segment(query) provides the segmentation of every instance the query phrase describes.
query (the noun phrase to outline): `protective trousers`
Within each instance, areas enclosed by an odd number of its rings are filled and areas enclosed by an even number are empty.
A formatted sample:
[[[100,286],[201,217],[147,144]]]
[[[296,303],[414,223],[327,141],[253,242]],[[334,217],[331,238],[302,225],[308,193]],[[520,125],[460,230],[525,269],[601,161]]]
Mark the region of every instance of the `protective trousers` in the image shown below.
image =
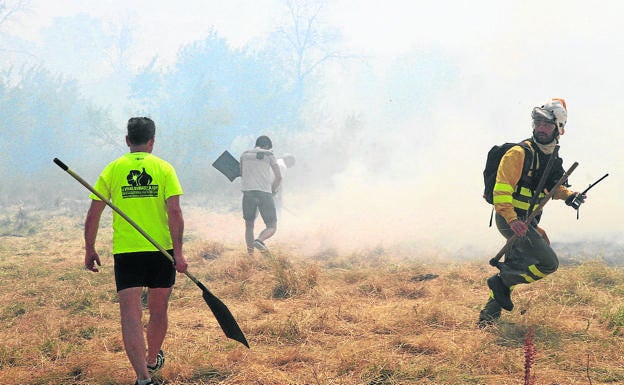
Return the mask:
[[[527,233],[522,237],[516,239],[513,243],[509,251],[505,254],[505,258],[504,262],[500,264],[500,276],[504,284],[510,288],[518,284],[531,283],[544,277],[556,271],[559,265],[558,258],[547,242],[537,230],[537,224],[534,220],[528,227]],[[502,216],[496,214],[496,224],[499,231],[507,240],[515,234]]]

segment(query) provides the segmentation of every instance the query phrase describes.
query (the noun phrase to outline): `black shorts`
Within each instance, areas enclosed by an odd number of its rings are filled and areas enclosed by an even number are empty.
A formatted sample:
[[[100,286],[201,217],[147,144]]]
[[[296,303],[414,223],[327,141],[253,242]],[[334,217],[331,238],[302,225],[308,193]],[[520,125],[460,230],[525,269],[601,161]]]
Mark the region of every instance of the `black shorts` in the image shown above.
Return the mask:
[[[130,287],[167,288],[172,287],[175,282],[176,270],[171,261],[159,251],[148,251],[144,252],[119,253],[114,255],[114,269],[117,292]],[[169,254],[173,255],[173,250],[168,250]]]

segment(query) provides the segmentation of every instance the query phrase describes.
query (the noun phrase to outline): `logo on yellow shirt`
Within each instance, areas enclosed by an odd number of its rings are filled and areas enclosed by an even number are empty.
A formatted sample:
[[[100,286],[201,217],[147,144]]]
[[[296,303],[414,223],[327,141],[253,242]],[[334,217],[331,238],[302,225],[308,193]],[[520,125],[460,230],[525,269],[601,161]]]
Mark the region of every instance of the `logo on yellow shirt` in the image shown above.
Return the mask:
[[[122,198],[133,198],[156,197],[158,196],[158,185],[152,185],[151,183],[153,179],[146,171],[144,167],[142,171],[136,170],[131,170],[128,175],[127,179],[129,186],[122,186]]]

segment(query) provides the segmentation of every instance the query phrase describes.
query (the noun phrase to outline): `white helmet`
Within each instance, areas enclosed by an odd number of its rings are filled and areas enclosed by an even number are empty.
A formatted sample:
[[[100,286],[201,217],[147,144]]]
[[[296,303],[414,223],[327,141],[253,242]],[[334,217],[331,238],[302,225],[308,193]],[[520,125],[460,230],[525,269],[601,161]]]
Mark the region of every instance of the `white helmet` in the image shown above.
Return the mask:
[[[565,131],[564,127],[567,121],[567,107],[564,99],[554,98],[552,100],[539,107],[533,107],[532,116],[533,121],[543,121],[554,124],[557,127],[559,135],[563,135]]]

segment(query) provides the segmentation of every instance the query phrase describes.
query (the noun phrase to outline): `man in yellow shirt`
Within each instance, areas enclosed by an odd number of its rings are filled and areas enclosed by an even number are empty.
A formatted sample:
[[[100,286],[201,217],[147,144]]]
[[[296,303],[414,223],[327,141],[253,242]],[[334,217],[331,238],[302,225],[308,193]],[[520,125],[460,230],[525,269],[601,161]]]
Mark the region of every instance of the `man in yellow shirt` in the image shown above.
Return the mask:
[[[529,224],[524,223],[531,208],[532,197],[537,193],[540,198],[545,195],[543,191],[536,191],[560,137],[563,133],[567,118],[567,108],[564,99],[553,99],[543,105],[534,108],[532,112],[533,128],[532,137],[524,141],[531,149],[526,151],[519,145],[510,148],[501,159],[498,169],[493,194],[496,224],[500,233],[508,239],[515,235],[519,238],[514,242],[505,256],[504,262],[497,263],[500,272],[487,279],[490,296],[479,317],[478,326],[483,327],[491,324],[500,317],[502,309],[511,311],[514,306],[510,296],[515,285],[531,283],[557,271],[559,263],[557,256],[550,246],[550,242],[544,230],[538,226],[541,213]],[[584,197],[562,185],[554,192],[553,199],[561,199],[574,208],[584,202]],[[565,173],[562,166],[562,160],[558,157],[553,159],[552,171],[546,176],[544,187],[549,191]],[[524,162],[526,156],[532,156],[531,166],[525,169]]]
[[[151,374],[164,366],[164,354],[161,349],[167,331],[168,321],[167,311],[169,299],[175,280],[176,270],[180,273],[186,272],[188,265],[182,250],[184,223],[179,197],[183,192],[174,169],[169,163],[151,154],[153,149],[155,137],[155,124],[150,118],[136,117],[128,120],[126,141],[130,152],[108,164],[101,173],[94,187],[104,197],[111,201],[133,220],[174,257],[175,265],[120,215],[113,213],[113,250],[116,287],[119,298],[122,334],[126,353],[137,377],[137,385],[153,384]],[[101,263],[95,245],[101,214],[107,204],[91,193],[91,204],[86,217],[84,234],[85,244],[85,268],[96,273]],[[149,320],[147,328],[147,349],[142,324],[142,287],[148,287],[148,300]]]

